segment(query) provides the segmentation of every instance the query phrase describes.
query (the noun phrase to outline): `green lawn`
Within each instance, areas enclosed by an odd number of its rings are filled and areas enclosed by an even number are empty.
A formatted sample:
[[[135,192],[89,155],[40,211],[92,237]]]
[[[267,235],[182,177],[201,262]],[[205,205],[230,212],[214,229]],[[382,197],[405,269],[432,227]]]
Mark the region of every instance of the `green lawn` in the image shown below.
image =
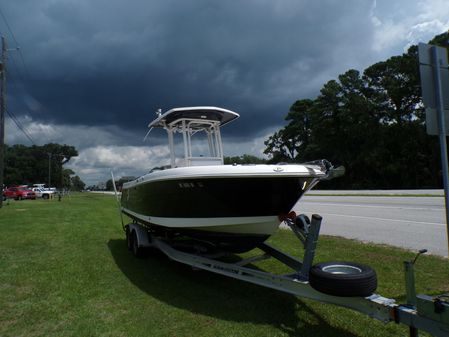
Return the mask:
[[[272,290],[202,271],[194,271],[189,267],[171,261],[159,252],[145,259],[135,259],[126,249],[115,200],[111,195],[77,194],[62,200],[12,201],[0,210],[0,336],[259,336],[407,336],[407,328],[390,323],[386,325],[349,310],[298,298]],[[378,293],[404,301],[402,261],[414,257],[413,253],[384,246],[364,244],[340,238],[322,236],[320,240],[316,261],[337,260],[350,260],[368,264],[377,270],[379,281]],[[418,291],[434,294],[449,290],[449,261],[435,257],[422,256],[416,266]],[[293,253],[302,253],[297,240],[289,231],[282,230],[269,241],[284,250]],[[272,260],[260,262],[256,266],[281,273],[287,270]]]

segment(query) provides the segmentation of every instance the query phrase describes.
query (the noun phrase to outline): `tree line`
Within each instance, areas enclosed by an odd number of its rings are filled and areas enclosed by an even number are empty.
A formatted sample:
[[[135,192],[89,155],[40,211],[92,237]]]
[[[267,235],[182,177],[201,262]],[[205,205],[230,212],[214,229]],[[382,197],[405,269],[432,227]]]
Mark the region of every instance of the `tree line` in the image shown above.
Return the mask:
[[[417,46],[412,46],[402,56],[396,56],[370,66],[362,72],[352,69],[323,85],[318,96],[314,99],[299,99],[291,107],[285,118],[287,125],[276,132],[265,142],[266,148],[264,152],[270,157],[270,162],[303,162],[323,158],[330,160],[333,164],[346,166],[346,176],[321,184],[325,188],[351,188],[355,189],[396,188],[442,188],[438,137],[426,135],[424,107],[422,103]],[[435,37],[430,43],[448,48],[448,34],[444,33]]]
[[[79,155],[74,146],[50,143],[42,146],[38,146],[34,145],[29,147],[19,144],[10,146],[4,145],[5,157],[4,182],[5,186],[20,185],[31,185],[37,183],[44,183],[53,187],[80,190],[84,189],[85,185],[80,178],[74,171],[63,167],[71,158]]]

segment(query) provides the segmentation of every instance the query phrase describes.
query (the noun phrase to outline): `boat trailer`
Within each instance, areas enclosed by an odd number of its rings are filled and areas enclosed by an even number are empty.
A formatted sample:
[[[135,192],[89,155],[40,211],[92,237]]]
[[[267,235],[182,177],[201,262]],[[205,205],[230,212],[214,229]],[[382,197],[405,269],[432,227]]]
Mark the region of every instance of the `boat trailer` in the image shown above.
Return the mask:
[[[414,264],[418,258],[425,250],[420,251],[414,260],[404,262],[407,300],[406,304],[397,304],[395,300],[387,298],[377,294],[372,294],[368,296],[355,296],[345,297],[332,295],[319,291],[312,287],[309,278],[319,235],[322,217],[314,213],[310,222],[306,215],[299,215],[293,219],[287,217],[284,221],[301,241],[304,247],[304,256],[302,261],[291,256],[265,243],[258,246],[264,253],[260,255],[241,260],[235,263],[229,263],[218,260],[217,257],[198,252],[192,253],[178,248],[166,240],[155,236],[147,225],[134,222],[124,226],[126,232],[128,247],[135,256],[141,256],[149,248],[155,248],[160,250],[172,260],[188,265],[196,269],[201,269],[291,294],[297,296],[352,309],[386,323],[393,322],[409,326],[410,337],[418,336],[418,331],[423,330],[437,337],[449,337],[449,295],[432,296],[422,295],[416,295],[414,277]],[[253,262],[269,258],[274,258],[294,270],[292,274],[279,275],[264,271],[252,269],[246,266]]]

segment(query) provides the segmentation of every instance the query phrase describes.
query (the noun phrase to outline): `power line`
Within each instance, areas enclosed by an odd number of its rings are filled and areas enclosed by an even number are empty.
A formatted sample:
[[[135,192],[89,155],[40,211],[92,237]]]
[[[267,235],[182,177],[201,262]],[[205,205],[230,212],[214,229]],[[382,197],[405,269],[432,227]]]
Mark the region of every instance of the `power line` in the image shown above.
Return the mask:
[[[17,82],[15,78],[16,77],[12,75],[10,71],[6,70],[6,72],[8,76],[9,79],[16,88],[20,83]],[[32,112],[32,111],[28,104],[24,101],[24,103],[23,105],[25,109],[31,117],[32,118],[34,112]],[[48,139],[51,139],[51,135],[47,129],[45,128],[43,128],[39,131],[41,131],[45,134],[42,136]],[[26,89],[26,88],[22,82],[22,86],[25,90],[25,94],[26,94],[32,97],[28,92]]]
[[[0,14],[2,17],[12,37],[16,44],[17,46],[18,44],[18,43],[12,30],[9,24],[7,19],[6,18],[6,17],[0,7]]]
[[[6,74],[8,75],[8,79],[11,81],[14,86],[18,88],[19,87],[19,83],[15,80],[15,74],[13,77],[13,73],[10,72],[9,69],[5,69]],[[22,85],[23,87],[23,82]]]
[[[20,48],[20,45],[4,13],[0,7],[0,14],[12,38],[16,45],[15,52],[16,50],[19,54],[21,62],[25,75],[23,76],[19,66],[15,63],[15,58],[11,58],[14,67],[18,75],[18,81],[22,83],[21,88],[26,92],[24,93],[32,97],[28,92],[26,83],[25,79],[30,79],[31,77],[26,64],[24,58],[23,54]],[[8,111],[8,114],[20,130],[24,133],[27,138],[34,144],[34,142],[26,128],[22,124],[13,114]],[[32,118],[33,114],[30,108],[26,102],[24,102],[25,108]],[[16,82],[12,76],[10,72],[5,70],[6,72],[13,83],[16,84]],[[44,131],[48,138],[50,138],[50,136],[45,128]],[[13,116],[15,117],[11,117],[11,113]]]
[[[6,110],[6,111],[9,116],[14,122],[16,125],[34,145],[36,145],[35,144],[29,132],[26,128],[15,115],[15,114],[11,112],[8,110]]]
[[[9,57],[9,61],[10,59],[12,62],[13,67],[14,67],[16,72],[17,72],[19,79],[22,83],[22,85],[26,90],[26,82],[22,73],[19,68],[19,67],[16,62],[14,58],[15,57]],[[7,69],[7,73],[10,74],[10,73]],[[12,55],[11,53],[10,55]]]
[[[6,17],[0,7],[0,14],[4,21],[8,30],[16,45],[17,50],[19,53],[22,63],[23,66],[25,70],[26,75],[29,77],[29,74],[28,69],[24,60],[24,58],[20,48],[20,45],[17,40],[10,26]]]
[[[25,93],[31,96],[28,92],[26,87],[24,78],[22,77],[22,73],[20,72],[18,67],[13,58],[9,58],[13,61],[12,63],[19,77],[18,79],[11,73],[9,69],[5,69],[7,75],[9,79],[16,88],[19,88],[19,85],[21,85],[21,88],[24,89]],[[20,121],[15,115],[10,112],[13,116],[11,118],[17,126],[34,145],[34,141],[33,141],[29,131]],[[29,115],[32,117],[33,113],[25,101],[24,106]],[[47,138],[51,138],[48,133],[44,128],[44,133],[46,134]]]
[[[16,45],[16,48],[12,50],[18,51],[21,61],[24,70],[25,76],[23,76],[19,66],[17,64],[14,57],[10,58],[12,62],[14,68],[15,68],[19,78],[19,80],[22,84],[22,87],[29,96],[29,94],[27,88],[25,78],[30,79],[30,75],[24,59],[23,54],[20,48],[20,45],[16,38],[10,25],[9,24],[5,14],[4,13],[0,7],[0,15],[5,23],[8,30],[10,34]],[[25,103],[25,106],[31,117],[32,113],[28,106]],[[9,78],[12,74],[8,71],[7,71]]]
[[[22,129],[29,134],[28,135],[27,137],[30,138],[29,133],[29,132],[26,127],[25,128],[22,124],[14,114],[13,114],[14,116],[17,120],[21,126],[21,130]],[[18,85],[17,84],[13,76],[7,71],[5,72],[7,73],[9,78],[14,85]],[[25,103],[25,107],[27,111],[28,111],[30,115],[32,115],[31,112],[30,108]]]
[[[27,66],[26,66],[23,55],[20,48],[20,45],[17,40],[10,26],[6,17],[0,7],[0,15],[5,23],[8,30],[16,45],[15,51],[17,51],[18,52],[21,59],[24,70],[25,73],[28,78],[30,78]],[[23,83],[24,88],[25,86],[25,82],[24,78],[19,70],[19,68],[16,63],[14,58],[12,57],[11,59],[14,66],[17,70],[17,72],[19,76]]]
[[[23,126],[19,119],[16,117],[14,113],[5,108],[6,113],[7,113],[11,120],[15,123],[19,130],[23,132],[26,137],[30,140],[33,145],[35,145],[35,143],[29,133],[25,126]],[[9,79],[16,85],[16,83],[14,78],[5,68],[4,70],[8,75]]]
[[[6,109],[6,112],[11,119],[16,125],[21,132],[28,138],[33,145],[36,145],[34,141],[26,129],[13,113]]]

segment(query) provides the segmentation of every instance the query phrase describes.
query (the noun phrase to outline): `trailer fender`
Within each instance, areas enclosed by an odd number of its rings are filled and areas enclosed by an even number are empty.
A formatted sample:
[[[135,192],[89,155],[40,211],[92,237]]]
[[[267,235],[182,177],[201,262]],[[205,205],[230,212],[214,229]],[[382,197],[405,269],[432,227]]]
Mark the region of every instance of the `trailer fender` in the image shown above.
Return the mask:
[[[135,237],[137,240],[137,246],[140,248],[147,248],[152,247],[152,245],[149,238],[148,233],[146,229],[140,225],[136,223],[132,223],[125,226],[128,228],[127,231],[127,237],[129,234],[132,238],[135,232]]]

